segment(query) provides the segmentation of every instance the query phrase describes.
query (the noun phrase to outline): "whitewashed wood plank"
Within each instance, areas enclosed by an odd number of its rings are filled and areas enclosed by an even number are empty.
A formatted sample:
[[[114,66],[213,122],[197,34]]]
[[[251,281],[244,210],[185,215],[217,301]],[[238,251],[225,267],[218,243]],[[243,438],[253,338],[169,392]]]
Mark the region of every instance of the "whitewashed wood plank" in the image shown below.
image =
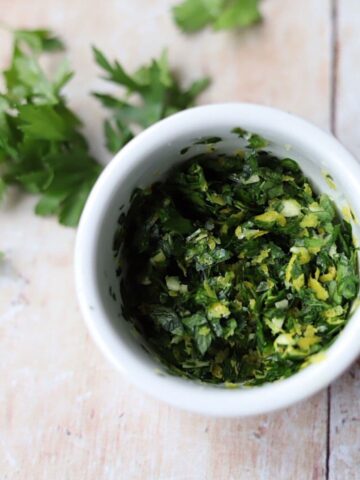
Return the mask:
[[[360,363],[358,360],[331,388],[332,395],[331,400],[331,415],[330,419],[331,433],[330,441],[329,476],[330,480],[336,480],[339,478],[343,478],[347,480],[358,480],[360,469],[360,367]]]
[[[338,41],[337,50],[336,92],[335,105],[336,109],[335,126],[335,132],[340,140],[360,159],[360,70],[358,66],[360,55],[360,39],[359,35],[360,21],[360,3],[355,0],[337,0]],[[331,386],[330,442],[329,477],[332,480],[343,478],[347,480],[356,480],[360,478],[360,363],[356,362],[351,369]]]
[[[22,480],[58,480],[80,478],[87,480],[222,480],[323,479],[325,474],[326,432],[326,392],[321,393],[308,401],[282,412],[256,418],[236,421],[204,418],[178,411],[149,398],[132,387],[106,363],[89,338],[79,313],[74,291],[72,264],[74,231],[56,225],[56,221],[37,218],[32,215],[33,199],[12,201],[12,209],[2,207],[0,213],[1,235],[0,250],[5,250],[9,259],[1,281],[0,314],[1,361],[0,366],[0,478]],[[303,115],[324,128],[329,128],[330,42],[330,0],[301,1],[301,16],[291,0],[269,0],[264,2],[265,24],[238,35],[223,33],[215,35],[209,32],[189,37],[181,36],[171,21],[168,8],[177,1],[159,0],[108,1],[100,7],[97,1],[37,0],[25,8],[23,2],[2,0],[2,20],[16,27],[51,27],[61,34],[68,44],[70,59],[78,74],[67,90],[73,106],[86,121],[94,151],[105,161],[99,122],[102,113],[86,91],[102,87],[103,83],[95,78],[97,70],[92,63],[89,44],[93,42],[112,56],[118,56],[131,70],[168,45],[171,64],[181,71],[185,82],[206,74],[215,78],[212,87],[202,97],[203,102],[239,100],[270,104]],[[4,65],[9,57],[6,40],[1,34],[0,66]]]

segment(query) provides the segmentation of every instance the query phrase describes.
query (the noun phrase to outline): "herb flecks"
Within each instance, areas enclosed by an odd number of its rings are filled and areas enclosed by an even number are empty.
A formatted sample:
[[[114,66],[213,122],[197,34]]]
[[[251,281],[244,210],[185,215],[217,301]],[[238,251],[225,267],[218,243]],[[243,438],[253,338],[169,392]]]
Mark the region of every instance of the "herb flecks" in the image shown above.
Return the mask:
[[[212,153],[205,153],[190,160],[171,173],[164,182],[155,184],[149,189],[136,191],[122,225],[123,242],[121,255],[126,266],[122,284],[125,316],[135,322],[153,349],[173,373],[207,382],[259,384],[287,377],[309,363],[330,345],[346,323],[352,303],[358,292],[357,252],[353,245],[351,224],[339,216],[330,197],[316,193],[296,162],[290,158],[279,159],[260,149],[259,142],[250,142],[242,157]],[[252,136],[238,132],[249,141]]]

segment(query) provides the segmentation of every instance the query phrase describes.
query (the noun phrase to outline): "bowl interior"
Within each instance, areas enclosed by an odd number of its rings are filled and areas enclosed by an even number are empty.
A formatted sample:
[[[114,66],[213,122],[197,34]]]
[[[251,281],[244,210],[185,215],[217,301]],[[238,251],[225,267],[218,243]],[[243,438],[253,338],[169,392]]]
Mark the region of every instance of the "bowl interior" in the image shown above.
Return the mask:
[[[332,163],[320,152],[308,146],[308,142],[300,141],[268,128],[252,128],[245,123],[224,125],[222,121],[220,126],[211,128],[199,126],[179,135],[176,131],[169,131],[155,142],[149,142],[148,146],[137,151],[135,158],[126,175],[126,180],[119,181],[118,187],[112,191],[107,200],[106,213],[103,217],[97,240],[96,269],[97,287],[106,315],[117,338],[122,340],[137,358],[149,367],[167,375],[166,370],[153,355],[149,355],[145,340],[137,333],[131,324],[123,319],[121,312],[120,280],[116,274],[116,261],[113,251],[113,243],[120,213],[127,210],[132,192],[137,187],[146,187],[165,175],[171,167],[188,159],[197,154],[212,150],[222,153],[233,153],[244,146],[244,141],[232,131],[234,127],[248,128],[267,139],[270,144],[264,149],[281,158],[289,157],[297,161],[318,192],[326,192],[336,203],[340,211],[345,206],[355,204],[351,198],[353,192],[345,190],[347,186],[343,184],[344,180]],[[330,174],[337,188],[332,189],[325,177]],[[358,225],[354,224],[354,237],[360,238]],[[125,154],[123,161],[127,161]],[[347,198],[343,192],[347,192]]]

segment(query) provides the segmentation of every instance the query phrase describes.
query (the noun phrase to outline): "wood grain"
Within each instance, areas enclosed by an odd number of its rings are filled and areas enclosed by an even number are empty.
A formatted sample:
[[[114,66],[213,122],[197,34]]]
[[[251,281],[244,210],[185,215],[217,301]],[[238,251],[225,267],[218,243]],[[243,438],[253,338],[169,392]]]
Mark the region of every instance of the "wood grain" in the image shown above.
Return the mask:
[[[52,479],[117,480],[294,480],[325,480],[327,448],[327,393],[323,392],[305,402],[275,414],[243,420],[221,420],[191,415],[163,405],[130,386],[102,357],[89,338],[79,312],[74,291],[72,258],[75,232],[57,225],[54,220],[37,218],[31,213],[35,200],[12,193],[0,212],[0,248],[8,255],[0,276],[0,379],[0,480]],[[186,82],[206,74],[214,78],[213,86],[201,98],[202,103],[236,100],[270,104],[301,115],[330,130],[331,108],[331,0],[302,0],[300,13],[292,0],[268,0],[263,2],[265,24],[240,34],[206,32],[190,37],[181,35],[170,20],[169,9],[177,0],[109,0],[101,5],[99,1],[35,0],[30,4],[22,0],[2,0],[2,20],[16,27],[51,27],[63,36],[68,46],[70,61],[76,67],[77,75],[67,90],[72,105],[84,120],[94,153],[105,163],[108,158],[103,149],[100,125],[102,112],[87,91],[105,87],[92,62],[89,45],[96,44],[114,57],[119,57],[131,70],[168,46],[170,62]],[[355,478],[358,459],[354,446],[360,430],[357,421],[342,421],[340,414],[343,403],[351,418],[357,417],[355,399],[359,387],[348,374],[332,388],[330,479]],[[347,130],[348,118],[359,119],[345,87],[350,85],[355,96],[355,83],[349,80],[354,68],[356,31],[360,18],[349,19],[355,2],[344,1],[349,13],[342,21],[341,33],[348,52],[338,69],[348,69],[340,78],[340,89],[339,128],[346,143],[354,150],[360,150],[354,123],[350,122],[352,134]],[[9,40],[3,32],[0,37],[0,68],[9,60]],[[345,27],[352,20],[353,38]],[[346,467],[349,477],[340,475],[341,469]]]
[[[360,17],[360,3],[355,0],[337,0],[337,12],[338,30],[336,50],[337,54],[334,76],[336,80],[335,103],[335,132],[337,136],[354,155],[360,160],[360,138],[359,134],[360,118],[360,70],[357,65],[357,60],[360,56],[360,39],[359,35]],[[348,480],[358,480],[360,476],[360,362],[356,362],[350,370],[331,386],[330,437],[329,476],[330,480],[341,478]]]

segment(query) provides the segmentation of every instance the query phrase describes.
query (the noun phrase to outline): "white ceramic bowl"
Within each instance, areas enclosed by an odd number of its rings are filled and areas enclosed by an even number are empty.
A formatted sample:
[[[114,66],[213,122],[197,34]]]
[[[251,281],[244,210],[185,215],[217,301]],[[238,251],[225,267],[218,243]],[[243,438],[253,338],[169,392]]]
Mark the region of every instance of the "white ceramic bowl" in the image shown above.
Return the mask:
[[[134,139],[119,152],[102,173],[89,197],[81,219],[77,236],[75,262],[77,292],[82,312],[93,338],[107,357],[132,382],[151,395],[178,407],[203,414],[221,416],[243,416],[264,413],[290,405],[313,394],[326,386],[345,370],[360,353],[360,311],[355,311],[345,328],[320,362],[306,368],[287,379],[257,387],[232,389],[202,384],[168,375],[162,367],[142,348],[139,336],[134,335],[130,324],[122,318],[119,290],[119,280],[116,276],[112,246],[121,205],[127,206],[133,189],[138,186],[147,186],[156,180],[172,166],[200,151],[205,146],[197,146],[184,156],[178,152],[200,137],[219,136],[225,140],[217,146],[220,151],[232,151],[236,148],[237,140],[235,135],[230,133],[233,128],[238,126],[261,135],[271,142],[268,150],[282,157],[289,156],[297,161],[318,190],[328,193],[340,208],[348,201],[356,215],[360,218],[360,167],[355,160],[336,139],[305,121],[287,113],[266,107],[248,104],[221,104],[193,108],[174,115],[153,125]],[[324,171],[330,173],[338,187],[336,191],[331,190],[324,179]],[[354,225],[354,237],[360,239],[359,228]]]

